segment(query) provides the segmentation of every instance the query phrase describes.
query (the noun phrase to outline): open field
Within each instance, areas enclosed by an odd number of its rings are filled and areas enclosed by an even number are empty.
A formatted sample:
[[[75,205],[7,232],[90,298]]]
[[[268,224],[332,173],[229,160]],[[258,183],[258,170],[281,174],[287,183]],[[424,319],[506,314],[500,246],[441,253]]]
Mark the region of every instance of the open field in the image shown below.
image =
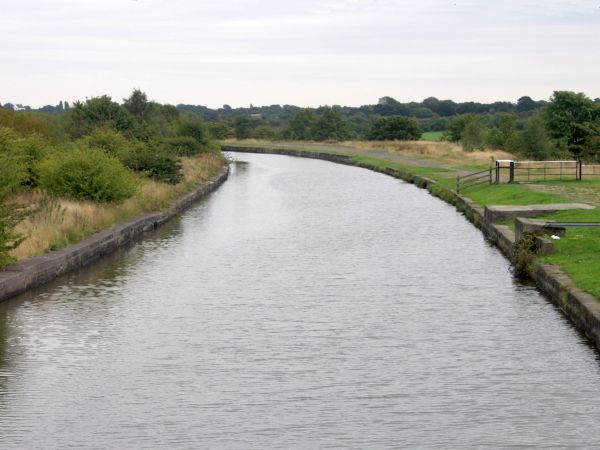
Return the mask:
[[[429,132],[424,132],[421,136],[421,140],[424,141],[441,141],[444,134],[444,132],[442,131],[431,131]]]
[[[29,206],[31,212],[16,228],[17,233],[27,237],[14,251],[10,254],[18,260],[31,257],[78,242],[90,235],[108,227],[117,222],[126,220],[146,212],[164,209],[176,198],[191,190],[200,183],[211,178],[222,168],[225,161],[222,156],[215,154],[206,154],[182,159],[184,180],[175,185],[140,178],[138,191],[134,196],[119,204],[104,203],[53,197],[39,191],[31,192],[14,197],[12,201]]]

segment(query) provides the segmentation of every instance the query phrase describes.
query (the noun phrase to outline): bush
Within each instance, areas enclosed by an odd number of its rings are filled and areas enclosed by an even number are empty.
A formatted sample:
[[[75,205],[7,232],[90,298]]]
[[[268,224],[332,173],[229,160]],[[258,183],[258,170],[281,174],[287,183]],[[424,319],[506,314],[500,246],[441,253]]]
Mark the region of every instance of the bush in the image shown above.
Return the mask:
[[[182,167],[180,162],[175,158],[167,154],[161,148],[153,146],[139,145],[123,157],[122,161],[126,166],[155,180],[175,184],[182,180]]]
[[[207,125],[208,132],[211,138],[216,139],[226,139],[234,137],[234,130],[226,122],[220,121],[212,122]]]
[[[109,155],[120,159],[123,156],[129,151],[130,143],[120,132],[107,128],[98,128],[91,132],[90,134],[83,137],[77,141],[78,147],[88,149],[102,150]]]
[[[205,132],[204,125],[199,119],[195,119],[189,117],[181,119],[177,128],[177,136],[183,136],[190,137],[194,139],[201,144],[206,140],[205,136]]]
[[[514,262],[514,272],[517,277],[527,277],[531,276],[536,255],[536,235],[531,233],[524,233],[519,240],[513,244]]]
[[[415,119],[402,116],[391,116],[378,119],[373,125],[369,134],[369,138],[373,140],[416,140],[420,139],[422,132]]]
[[[91,200],[99,202],[117,202],[122,201],[134,194],[137,184],[135,177],[128,169],[123,166],[119,160],[98,149],[76,149],[67,153],[58,153],[43,161],[39,164],[40,185],[55,195]]]
[[[4,203],[3,199],[0,199],[0,268],[14,262],[14,258],[9,255],[9,252],[17,247],[22,242],[23,237],[14,231],[15,227],[23,217],[23,211],[18,205],[8,205]]]
[[[178,156],[182,157],[187,156],[192,156],[201,153],[203,150],[203,146],[194,138],[187,136],[180,136],[163,140],[162,146],[166,154]]]

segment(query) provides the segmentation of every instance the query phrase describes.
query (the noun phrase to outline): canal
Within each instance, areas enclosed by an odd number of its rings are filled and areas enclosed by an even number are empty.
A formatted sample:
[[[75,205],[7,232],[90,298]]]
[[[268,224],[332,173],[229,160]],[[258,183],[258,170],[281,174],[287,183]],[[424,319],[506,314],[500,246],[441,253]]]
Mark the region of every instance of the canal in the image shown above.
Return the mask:
[[[600,367],[598,355],[549,302],[533,288],[513,281],[508,262],[452,207],[409,184],[362,169],[285,156],[234,154],[230,178],[219,190],[154,235],[84,270],[0,305],[0,448],[202,448],[221,449],[308,448],[444,448],[529,446],[539,448],[598,447],[600,443]]]

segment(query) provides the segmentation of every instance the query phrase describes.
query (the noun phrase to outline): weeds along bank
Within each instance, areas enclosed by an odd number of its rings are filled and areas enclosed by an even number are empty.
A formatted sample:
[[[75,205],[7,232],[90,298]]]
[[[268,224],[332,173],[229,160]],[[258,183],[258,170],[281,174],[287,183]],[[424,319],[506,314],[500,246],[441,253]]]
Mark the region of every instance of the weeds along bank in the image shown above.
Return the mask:
[[[175,107],[149,101],[141,91],[135,91],[121,105],[106,96],[89,99],[58,115],[13,112],[0,108],[0,266],[70,245],[112,225],[150,211],[164,210],[176,199],[220,173],[226,164],[218,146],[208,138],[204,125],[199,119],[180,114]]]

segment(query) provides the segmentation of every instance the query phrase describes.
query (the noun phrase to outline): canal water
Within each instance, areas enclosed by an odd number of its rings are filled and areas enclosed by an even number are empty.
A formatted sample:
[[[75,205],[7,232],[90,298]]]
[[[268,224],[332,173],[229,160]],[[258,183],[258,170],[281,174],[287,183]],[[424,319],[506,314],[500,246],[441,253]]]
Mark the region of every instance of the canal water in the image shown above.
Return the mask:
[[[532,288],[515,283],[506,260],[483,240],[481,234],[451,207],[411,185],[365,170],[320,161],[279,156],[235,154],[230,179],[215,193],[151,237],[79,273],[0,305],[0,449],[96,448],[243,449],[288,448],[461,448],[476,447],[591,448],[600,446],[600,367],[598,355],[550,303]]]

